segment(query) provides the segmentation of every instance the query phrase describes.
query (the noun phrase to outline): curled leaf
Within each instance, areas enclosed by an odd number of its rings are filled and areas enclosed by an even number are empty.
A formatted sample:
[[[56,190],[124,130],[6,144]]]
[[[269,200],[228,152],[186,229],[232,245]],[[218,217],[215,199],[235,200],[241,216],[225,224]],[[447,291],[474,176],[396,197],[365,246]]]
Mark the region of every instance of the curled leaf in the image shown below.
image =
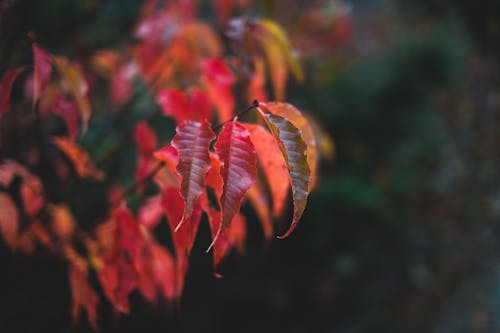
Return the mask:
[[[289,172],[292,190],[294,205],[294,211],[291,225],[287,232],[279,238],[288,237],[296,226],[302,215],[306,205],[311,181],[311,174],[306,155],[307,146],[302,138],[301,131],[285,118],[263,111],[263,108],[259,105],[258,110],[272,134],[277,141]]]
[[[301,131],[301,136],[307,146],[306,154],[307,156],[307,160],[311,173],[311,183],[309,189],[310,192],[315,183],[316,179],[318,161],[319,157],[316,136],[314,129],[308,119],[296,108],[291,104],[279,102],[268,102],[259,104],[271,113],[285,118]]]

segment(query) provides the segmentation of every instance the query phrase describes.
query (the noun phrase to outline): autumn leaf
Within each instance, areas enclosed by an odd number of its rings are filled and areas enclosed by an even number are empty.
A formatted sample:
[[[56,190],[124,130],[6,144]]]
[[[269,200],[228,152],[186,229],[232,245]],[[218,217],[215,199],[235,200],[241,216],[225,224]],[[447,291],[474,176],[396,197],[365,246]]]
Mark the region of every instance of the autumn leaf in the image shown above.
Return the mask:
[[[51,205],[49,208],[49,212],[52,218],[52,228],[56,235],[61,239],[67,241],[73,236],[76,223],[72,213],[69,207],[63,203],[59,205]]]
[[[311,174],[306,155],[307,146],[302,138],[301,131],[285,118],[263,111],[263,107],[259,106],[257,109],[261,115],[272,134],[278,143],[289,172],[292,189],[294,208],[294,212],[291,225],[287,232],[278,238],[284,238],[288,237],[296,226],[302,215],[306,205],[311,181]]]
[[[84,269],[75,265],[70,265],[69,272],[69,280],[72,298],[71,312],[74,322],[78,322],[80,315],[81,309],[85,310],[90,323],[95,330],[97,330],[97,321],[98,317],[97,313],[99,300],[99,297],[88,281],[88,272],[86,268]]]
[[[273,214],[276,216],[282,214],[290,185],[289,176],[286,164],[282,157],[278,144],[272,134],[261,126],[246,124],[245,126],[249,131],[251,135],[251,139],[256,151],[259,161],[259,165],[261,166],[267,181],[269,185],[273,201]]]
[[[52,108],[52,112],[62,117],[66,127],[69,139],[74,142],[78,134],[79,118],[78,108],[75,102],[66,100],[63,96],[58,96]]]
[[[85,133],[87,129],[91,113],[90,103],[87,96],[88,90],[88,86],[83,74],[78,66],[69,62],[65,57],[53,55],[52,58],[53,63],[63,79],[68,85],[70,91],[75,99],[81,113],[82,125],[82,132]]]
[[[259,104],[271,113],[285,118],[290,122],[298,129],[300,130],[302,138],[307,146],[306,154],[307,156],[307,160],[311,173],[311,183],[309,189],[310,192],[315,183],[316,179],[318,160],[319,160],[316,136],[314,129],[308,119],[297,109],[291,104],[279,102],[268,102]]]
[[[12,86],[14,82],[18,76],[24,69],[24,67],[20,67],[7,71],[0,79],[0,118],[10,107],[10,97]]]
[[[192,213],[197,200],[204,190],[206,175],[210,167],[210,160],[208,151],[211,143],[215,136],[207,120],[201,122],[185,121],[176,127],[176,134],[172,141],[172,146],[179,152],[179,161],[176,169],[181,178],[181,182],[180,193],[184,200],[184,212],[181,220],[176,228],[176,231],[182,224]]]
[[[232,86],[235,80],[232,73],[222,59],[215,58],[213,59],[207,60],[202,63],[202,80],[206,88],[209,97],[218,112],[219,121],[222,122],[231,119],[233,115],[235,102],[232,92]]]
[[[11,249],[15,248],[16,241],[18,230],[19,216],[17,208],[14,202],[8,194],[0,192],[0,232],[2,237],[5,242]]]
[[[182,121],[187,120],[203,121],[203,119],[211,119],[211,107],[209,99],[204,92],[197,88],[192,87],[186,93],[176,88],[166,88],[159,91],[156,96],[157,103],[161,106],[163,114],[175,119],[176,123],[180,124]]]
[[[37,44],[33,42],[32,48],[33,52],[34,64],[33,101],[33,105],[35,105],[45,89],[46,88],[50,78],[52,70],[51,63],[51,58],[49,54]]]
[[[247,192],[255,181],[256,175],[256,158],[255,149],[250,139],[250,134],[246,128],[242,125],[233,120],[224,124],[222,131],[219,134],[218,139],[214,146],[222,165],[220,173],[223,180],[223,190],[220,199],[220,204],[222,215],[221,224],[217,233],[213,240],[212,245],[216,242],[218,238],[230,225],[233,218],[239,211],[244,197]]]
[[[72,142],[65,138],[61,137],[55,137],[52,141],[68,158],[71,162],[76,172],[80,177],[85,178],[89,178],[100,181],[104,180],[105,176],[104,172],[96,168],[91,159],[89,155],[82,147],[77,144]]]
[[[256,213],[263,228],[264,236],[266,240],[270,240],[273,234],[273,225],[271,216],[271,212],[268,201],[260,184],[259,180],[257,180],[247,193],[247,196]]]

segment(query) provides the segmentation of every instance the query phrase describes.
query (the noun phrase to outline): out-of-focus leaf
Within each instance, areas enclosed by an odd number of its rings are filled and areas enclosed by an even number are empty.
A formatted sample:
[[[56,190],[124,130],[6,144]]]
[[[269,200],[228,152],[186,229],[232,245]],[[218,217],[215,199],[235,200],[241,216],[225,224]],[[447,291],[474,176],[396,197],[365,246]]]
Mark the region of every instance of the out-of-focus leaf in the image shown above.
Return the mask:
[[[308,119],[297,109],[291,104],[279,102],[268,102],[259,104],[271,113],[285,118],[300,130],[302,139],[303,139],[307,146],[306,154],[308,163],[311,173],[311,182],[309,190],[310,192],[316,181],[317,167],[319,158],[316,137],[315,133]]]
[[[246,88],[246,94],[247,102],[251,103],[255,100],[263,102],[268,100],[268,96],[265,89],[266,81],[265,68],[263,60],[258,57],[254,62],[254,72],[253,72]]]
[[[62,97],[63,96],[58,96],[57,100],[52,108],[52,112],[62,117],[67,129],[68,135],[71,141],[75,140],[78,134],[79,117],[78,108],[74,101],[69,101]]]
[[[33,99],[33,106],[37,102],[40,97],[47,86],[52,72],[51,61],[50,55],[36,43],[33,43],[32,47],[34,60],[34,66]]]
[[[87,129],[89,120],[91,115],[91,109],[87,94],[88,94],[88,85],[83,74],[78,66],[69,62],[65,57],[52,55],[52,61],[63,79],[67,84],[79,108],[82,122],[82,132],[85,133]]]
[[[63,240],[69,240],[73,235],[76,223],[72,213],[68,206],[63,204],[58,205],[51,205],[49,209],[50,214],[52,218],[52,229],[59,238]]]
[[[99,297],[88,281],[88,272],[86,266],[84,268],[74,265],[70,265],[69,272],[69,280],[72,296],[71,314],[75,323],[79,321],[81,309],[85,310],[90,323],[95,330],[97,330],[97,318],[98,320],[97,310],[99,301]]]
[[[232,86],[235,80],[232,73],[222,59],[215,58],[213,59],[207,60],[202,63],[202,80],[206,88],[209,97],[218,112],[218,117],[220,122],[229,120],[233,115],[235,102],[232,92]]]
[[[301,131],[285,118],[262,110],[266,108],[258,107],[259,112],[278,143],[282,154],[285,160],[290,177],[294,204],[294,212],[291,225],[287,232],[279,238],[288,237],[296,226],[302,215],[306,205],[311,181],[311,174],[306,155],[307,146],[302,138]]]
[[[211,118],[211,107],[209,99],[204,92],[196,88],[189,89],[187,93],[175,88],[170,88],[166,89],[163,89],[158,92],[156,96],[156,100],[161,107],[164,114],[175,119],[178,124],[185,120],[191,120],[200,121]]]
[[[117,71],[113,74],[110,83],[110,96],[112,105],[116,107],[120,107],[128,101],[133,97],[134,90],[133,85],[133,77],[137,74],[138,70],[137,66],[134,61],[129,63],[125,63],[118,67]]]
[[[0,118],[10,107],[10,96],[13,84],[17,77],[24,69],[24,67],[18,67],[20,68],[13,69],[6,72],[0,79]]]
[[[148,229],[153,229],[157,225],[161,218],[163,214],[162,199],[162,194],[157,194],[145,200],[141,206],[138,213],[138,222],[143,225]]]
[[[286,82],[288,78],[288,70],[290,70],[299,82],[303,80],[303,71],[301,65],[291,48],[285,32],[278,24],[271,20],[263,19],[254,22],[255,29],[254,30],[255,37],[259,42],[266,58],[273,83],[276,100],[283,100],[285,96],[285,92]]]
[[[249,131],[251,135],[251,139],[256,151],[259,161],[259,165],[261,166],[271,191],[273,202],[273,213],[275,216],[280,215],[283,211],[290,184],[288,171],[277,142],[271,133],[261,126],[246,124],[245,126]]]
[[[268,200],[265,195],[261,185],[260,184],[258,179],[247,193],[248,198],[256,213],[262,226],[265,238],[269,241],[273,235],[273,226],[270,207]]]
[[[104,180],[105,176],[104,172],[96,168],[89,155],[82,147],[77,144],[72,142],[65,138],[57,137],[53,138],[53,142],[68,158],[71,162],[76,172],[80,177],[85,178],[89,178],[94,179],[100,181]]]
[[[223,180],[223,190],[220,199],[220,204],[222,215],[221,223],[218,231],[216,235],[213,239],[212,245],[216,243],[218,237],[228,229],[234,217],[240,210],[243,198],[255,181],[256,175],[256,156],[255,149],[250,139],[250,134],[244,126],[235,121],[231,121],[224,124],[223,128],[219,135],[214,147],[222,164],[220,172]]]
[[[181,184],[180,193],[184,200],[184,212],[181,220],[176,229],[177,230],[182,224],[192,213],[197,200],[204,190],[206,175],[210,167],[210,160],[208,151],[210,147],[210,143],[214,140],[215,136],[208,121],[203,122],[185,121],[176,127],[176,134],[172,141],[172,146],[179,152],[179,162],[176,169],[181,177]]]
[[[154,167],[156,162],[153,158],[153,152],[156,147],[157,143],[157,139],[156,134],[152,128],[144,121],[140,121],[136,126],[134,132],[134,141],[138,148],[138,161],[136,169],[136,178],[138,182],[142,182],[149,174]],[[140,186],[139,190],[142,190],[142,186]]]
[[[0,232],[2,237],[5,242],[11,249],[15,249],[16,240],[18,233],[18,222],[19,216],[17,208],[14,202],[8,194],[0,192]]]

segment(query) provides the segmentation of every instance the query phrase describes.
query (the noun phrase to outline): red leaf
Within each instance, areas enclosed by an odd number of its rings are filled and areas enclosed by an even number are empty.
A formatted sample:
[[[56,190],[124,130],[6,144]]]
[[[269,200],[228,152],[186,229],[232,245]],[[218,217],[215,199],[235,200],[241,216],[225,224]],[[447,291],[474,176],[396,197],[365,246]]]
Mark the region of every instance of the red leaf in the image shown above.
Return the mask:
[[[6,244],[12,249],[14,250],[18,232],[18,220],[19,216],[17,208],[14,202],[8,194],[0,192],[0,233]]]
[[[136,64],[132,62],[123,64],[119,67],[116,73],[112,76],[110,84],[110,94],[112,105],[116,107],[120,107],[132,98],[134,93],[132,80],[137,73],[138,69]]]
[[[250,131],[252,143],[254,144],[259,161],[270,188],[273,201],[273,212],[275,216],[279,215],[282,213],[290,185],[288,170],[277,143],[272,134],[262,127],[258,125],[252,125],[246,124],[246,128]]]
[[[68,136],[72,142],[75,140],[78,134],[78,129],[79,119],[78,108],[75,102],[66,100],[63,96],[59,96],[56,101],[52,109],[53,113],[60,115],[65,123],[68,134]]]
[[[47,86],[52,72],[51,61],[50,55],[43,49],[34,42],[32,46],[34,61],[34,66],[33,99],[33,106],[37,102],[40,97]]]
[[[183,215],[184,207],[184,201],[177,188],[167,188],[163,194],[163,207],[172,232],[173,243],[176,250],[176,255],[178,259],[184,256],[188,257],[193,245],[196,235],[201,217],[201,210],[199,207],[195,207],[191,215],[186,220],[183,225],[183,227],[176,231],[174,231],[179,224]]]
[[[6,72],[0,79],[0,118],[10,107],[10,96],[13,84],[18,75],[24,70],[24,67],[18,67],[20,68],[13,69]]]
[[[208,97],[199,89],[193,87],[189,89],[187,94],[178,89],[173,88],[160,90],[156,96],[156,100],[161,107],[164,114],[175,119],[178,124],[185,120],[191,120],[200,121],[211,118],[211,106]]]
[[[148,198],[142,205],[139,210],[138,215],[138,220],[140,224],[145,226],[148,229],[153,229],[157,225],[163,214],[162,197],[163,195],[159,194]]]
[[[69,279],[72,296],[72,302],[71,311],[74,322],[78,322],[80,314],[80,310],[83,309],[87,312],[88,319],[94,330],[97,330],[97,309],[99,301],[99,297],[95,290],[91,286],[88,281],[88,273],[87,268],[83,269],[75,265],[70,265],[69,272]]]
[[[59,137],[60,138],[55,137],[57,138],[53,138],[53,142],[69,159],[72,163],[74,167],[76,172],[80,177],[85,178],[91,178],[100,181],[104,179],[105,175],[102,171],[97,169],[93,163],[88,153],[81,147],[65,138]]]
[[[191,215],[199,197],[204,191],[206,175],[210,167],[210,162],[208,150],[211,142],[216,137],[209,124],[206,120],[201,123],[193,121],[185,121],[176,128],[176,134],[172,141],[172,146],[177,149],[179,156],[179,162],[176,169],[181,177],[181,184],[180,193],[184,200],[184,212],[181,220],[176,228],[176,231],[188,217]]]
[[[215,144],[215,150],[219,157],[222,164],[221,170],[221,174],[223,181],[223,190],[220,199],[220,204],[222,215],[222,222],[216,235],[213,239],[212,245],[216,242],[219,235],[225,231],[230,225],[234,217],[239,211],[245,194],[250,188],[255,181],[256,175],[256,158],[255,149],[250,139],[250,134],[246,128],[235,121],[231,121],[224,124],[222,131],[219,134],[217,142]]]
[[[207,60],[202,63],[202,72],[203,74],[202,79],[207,90],[208,96],[218,112],[219,120],[221,122],[226,121],[232,118],[235,103],[232,91],[232,86],[235,80],[232,73],[222,59],[213,59]]]

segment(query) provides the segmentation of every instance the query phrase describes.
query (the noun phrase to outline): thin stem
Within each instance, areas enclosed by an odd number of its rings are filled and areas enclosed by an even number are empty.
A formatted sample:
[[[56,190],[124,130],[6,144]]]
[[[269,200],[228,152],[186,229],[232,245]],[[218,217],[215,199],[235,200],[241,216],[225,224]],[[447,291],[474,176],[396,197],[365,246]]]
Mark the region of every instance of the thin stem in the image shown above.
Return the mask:
[[[242,111],[237,114],[233,119],[225,121],[221,123],[214,127],[213,128],[214,131],[216,131],[220,130],[223,126],[225,124],[228,122],[241,117],[253,109],[258,107],[259,106],[259,102],[256,100],[254,100],[252,104],[249,107]]]

